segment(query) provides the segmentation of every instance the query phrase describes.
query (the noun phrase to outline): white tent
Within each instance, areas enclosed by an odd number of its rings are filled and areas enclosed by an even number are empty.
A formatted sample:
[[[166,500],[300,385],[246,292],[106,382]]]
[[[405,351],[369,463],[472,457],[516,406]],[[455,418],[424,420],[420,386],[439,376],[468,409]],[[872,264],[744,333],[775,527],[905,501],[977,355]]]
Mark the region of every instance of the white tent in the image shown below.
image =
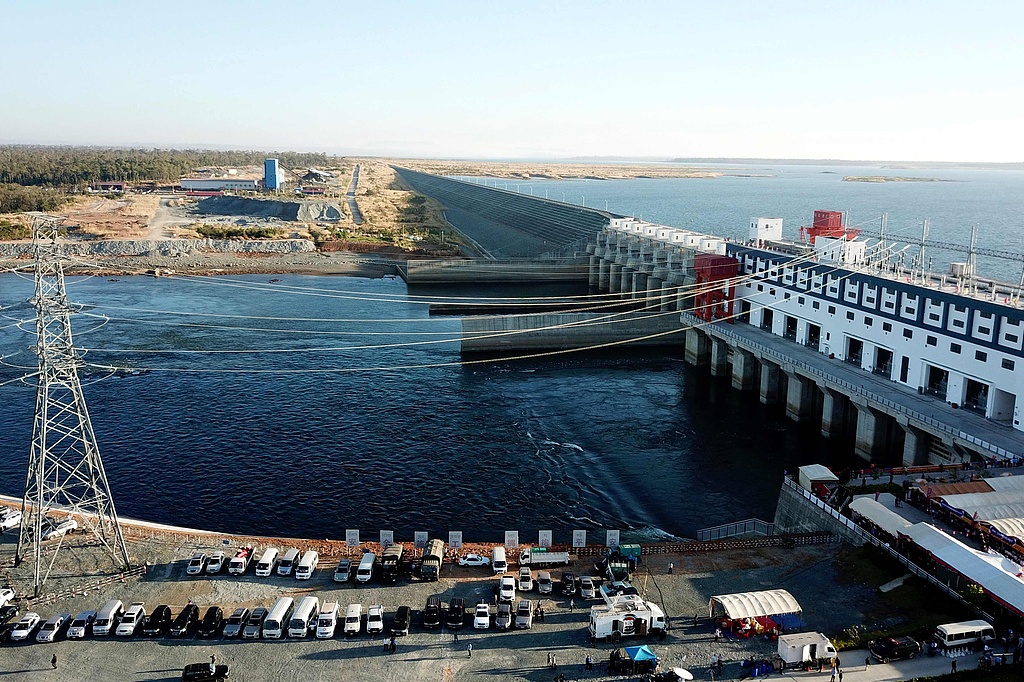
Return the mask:
[[[1024,615],[1024,581],[1017,575],[1021,569],[1014,563],[997,555],[992,555],[972,549],[942,531],[927,523],[919,523],[900,531],[921,548],[929,552],[935,558],[972,582],[982,587],[985,592],[1001,603],[1015,611],[1019,615]]]
[[[984,479],[995,492],[1009,492],[1019,490],[1024,490],[1024,475],[1018,475],[1008,476],[1002,475]]]
[[[787,590],[769,590],[764,591],[712,596],[709,605],[709,616],[714,617],[725,617],[730,619],[751,618],[776,615],[801,613],[802,609],[793,596]]]
[[[905,528],[913,524],[909,521],[868,496],[862,496],[854,499],[849,506],[850,510],[872,522],[887,533],[893,536]]]
[[[1020,518],[1003,518],[1001,519],[993,519],[985,521],[986,524],[1005,535],[1020,539],[1024,539],[1024,519]]]
[[[1024,517],[1024,489],[1019,490],[1009,490],[1001,492],[967,493],[942,496],[942,500],[952,507],[964,511],[969,516],[977,515],[977,520],[985,520],[1016,517]]]

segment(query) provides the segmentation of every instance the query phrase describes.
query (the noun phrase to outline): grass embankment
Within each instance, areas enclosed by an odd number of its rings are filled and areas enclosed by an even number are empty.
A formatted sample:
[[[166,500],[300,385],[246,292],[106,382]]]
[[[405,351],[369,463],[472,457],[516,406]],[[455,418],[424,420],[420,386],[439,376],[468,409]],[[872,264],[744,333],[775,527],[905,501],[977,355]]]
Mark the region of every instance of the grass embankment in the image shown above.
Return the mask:
[[[864,625],[828,634],[839,650],[865,647],[870,640],[885,636],[910,636],[920,640],[928,638],[937,624],[972,619],[973,615],[962,605],[918,578],[911,576],[902,585],[887,593],[877,607],[865,613]],[[905,566],[873,546],[844,550],[836,561],[837,573],[843,580],[876,588],[906,574]]]

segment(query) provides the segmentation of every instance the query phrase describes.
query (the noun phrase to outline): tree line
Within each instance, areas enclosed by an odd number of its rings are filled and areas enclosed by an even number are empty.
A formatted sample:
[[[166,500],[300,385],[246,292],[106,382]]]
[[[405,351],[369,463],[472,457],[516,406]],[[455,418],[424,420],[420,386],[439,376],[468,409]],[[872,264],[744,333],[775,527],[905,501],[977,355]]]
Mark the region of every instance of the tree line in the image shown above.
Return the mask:
[[[68,199],[64,191],[50,187],[23,186],[18,184],[2,183],[0,187],[0,213],[16,213],[30,211],[55,211],[65,204]]]
[[[0,184],[56,187],[74,189],[81,185],[104,181],[120,181],[133,182],[150,181],[161,182],[174,181],[198,168],[209,166],[236,166],[261,165],[267,157],[278,158],[282,166],[289,168],[313,166],[328,166],[333,158],[321,153],[192,150],[154,149],[127,149],[92,147],[11,145],[2,145],[0,149]]]

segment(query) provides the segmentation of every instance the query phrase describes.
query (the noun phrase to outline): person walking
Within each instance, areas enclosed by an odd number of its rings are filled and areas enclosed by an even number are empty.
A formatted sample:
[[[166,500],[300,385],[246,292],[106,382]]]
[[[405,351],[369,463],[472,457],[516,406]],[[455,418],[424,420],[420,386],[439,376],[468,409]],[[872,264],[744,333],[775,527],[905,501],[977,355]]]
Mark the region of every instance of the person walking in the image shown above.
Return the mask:
[[[955,658],[951,660],[951,674],[955,674],[957,671],[957,662]]]
[[[210,656],[211,662],[210,660],[212,666],[216,664],[216,656],[215,654],[211,654]]]
[[[571,598],[569,604],[569,610],[571,614],[574,610],[574,599]]]
[[[551,654],[551,664],[552,668],[557,668],[557,658],[555,654]]]
[[[585,670],[589,671],[593,670],[593,660],[591,655],[587,654],[585,661]]]
[[[58,654],[54,653],[51,659],[51,665],[53,669],[56,669],[58,660],[57,655]]]
[[[722,635],[722,631],[720,627],[716,627],[714,635],[716,643],[717,642],[718,642]]]
[[[471,660],[472,656],[473,646],[471,642],[467,647],[468,656]]]
[[[843,673],[842,669],[839,669],[838,674],[838,682],[843,682]]]
[[[459,644],[459,638],[458,633],[457,631],[453,631],[453,643],[457,644],[458,642]]]
[[[547,654],[547,664],[548,668],[553,667],[552,660],[552,655],[549,651]]]

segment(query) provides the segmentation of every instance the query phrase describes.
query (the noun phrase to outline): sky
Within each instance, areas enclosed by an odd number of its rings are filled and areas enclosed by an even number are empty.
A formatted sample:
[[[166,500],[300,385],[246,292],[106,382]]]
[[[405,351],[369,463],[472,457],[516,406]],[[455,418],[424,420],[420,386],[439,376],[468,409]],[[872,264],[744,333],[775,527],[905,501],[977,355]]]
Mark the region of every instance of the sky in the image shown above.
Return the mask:
[[[987,162],[1024,162],[1024,2],[944,1],[829,2],[743,1],[494,2],[489,0],[329,2],[234,0],[191,2],[0,0],[3,57],[0,63],[0,143],[227,148],[435,158],[549,159],[580,157],[735,157]]]

